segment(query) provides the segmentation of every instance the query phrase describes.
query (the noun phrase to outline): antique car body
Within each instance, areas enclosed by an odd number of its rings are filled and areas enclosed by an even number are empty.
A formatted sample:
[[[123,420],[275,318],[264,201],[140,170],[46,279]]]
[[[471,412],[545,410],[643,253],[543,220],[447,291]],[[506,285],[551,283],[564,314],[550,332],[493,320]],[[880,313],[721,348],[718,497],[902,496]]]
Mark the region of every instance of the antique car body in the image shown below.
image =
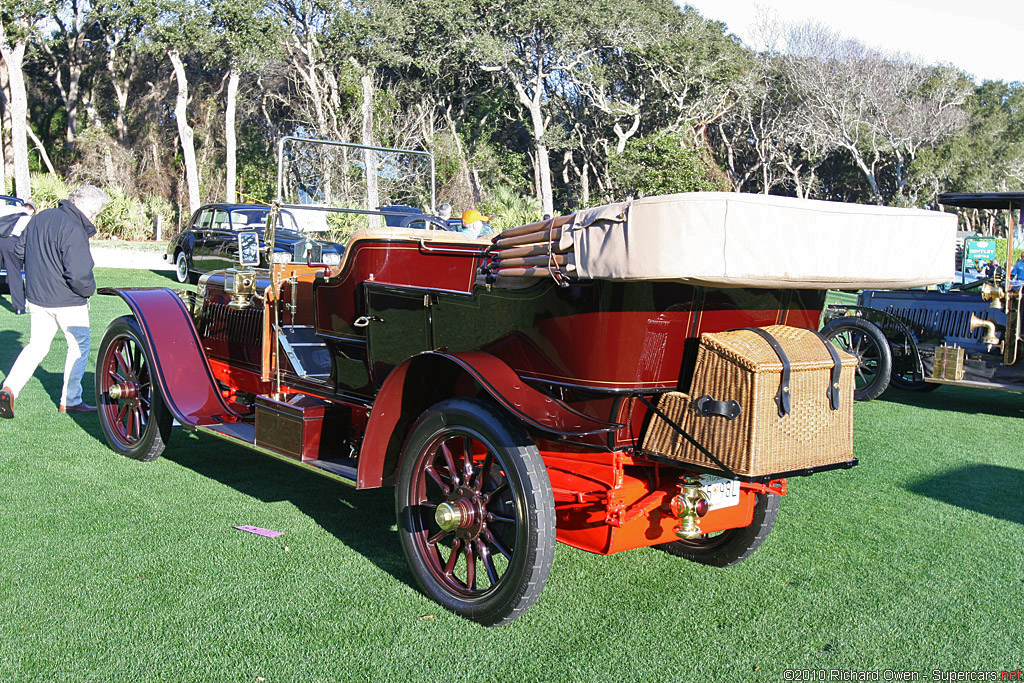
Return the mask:
[[[868,401],[884,392],[889,384],[909,391],[931,391],[943,384],[1024,392],[1024,361],[1022,357],[1021,282],[1012,279],[1008,268],[986,279],[954,285],[947,290],[913,290],[899,291],[870,289],[860,292],[856,305],[833,305],[826,312],[824,333],[838,345],[861,358],[861,380],[858,384],[857,398]],[[946,193],[939,196],[940,203],[962,208],[1009,211],[1009,234],[1014,235],[1013,210],[1024,206],[1024,192],[997,193]],[[1006,261],[1012,264],[1013,240],[1008,238]]]
[[[272,208],[266,205],[217,203],[202,206],[191,217],[189,227],[170,240],[164,258],[175,265],[175,273],[179,283],[196,282],[202,274],[231,267],[238,262],[237,235],[244,231],[256,231],[262,235]],[[275,234],[275,252],[290,254],[295,245],[308,233],[300,223],[306,219],[300,206],[280,212],[280,222]],[[330,264],[339,264],[343,246],[330,242],[318,241],[317,245],[325,253],[315,261]]]
[[[764,249],[748,239],[774,229],[780,242],[791,228],[895,220],[909,235],[935,234],[939,253],[952,250],[952,225],[931,213],[699,192],[614,205],[509,230],[489,240],[448,231],[379,224],[384,211],[361,209],[372,225],[349,239],[341,264],[277,263],[266,269],[234,268],[204,275],[195,293],[156,289],[103,290],[123,297],[132,313],[111,323],[99,349],[96,386],[101,425],[113,450],[144,461],[160,456],[175,418],[183,427],[230,441],[362,489],[394,484],[399,538],[416,580],[430,597],[460,615],[492,626],[513,620],[536,600],[551,568],[555,540],[602,555],[652,545],[697,562],[728,567],[755,551],[773,525],[788,477],[853,465],[851,359],[815,335],[827,285],[860,283],[840,253],[826,264],[807,257],[821,248],[813,238],[792,242],[793,251],[764,263]],[[703,343],[731,344],[769,354],[758,377],[769,398],[744,404],[743,389],[714,389],[704,397],[703,359],[736,360],[730,353],[714,354]],[[738,466],[716,435],[740,423],[776,431],[735,449],[760,458],[778,440],[780,460],[754,467]],[[949,278],[944,270],[899,276],[881,267],[872,282],[915,284]],[[401,150],[284,139],[278,158],[291,143],[332,145],[347,154],[390,154]],[[800,360],[794,353],[816,354],[823,362]]]

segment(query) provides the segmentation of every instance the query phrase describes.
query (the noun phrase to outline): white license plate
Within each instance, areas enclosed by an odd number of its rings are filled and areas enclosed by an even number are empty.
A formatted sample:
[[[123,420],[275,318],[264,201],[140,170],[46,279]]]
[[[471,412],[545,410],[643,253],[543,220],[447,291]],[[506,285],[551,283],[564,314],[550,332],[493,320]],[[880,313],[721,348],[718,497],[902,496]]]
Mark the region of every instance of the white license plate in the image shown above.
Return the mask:
[[[701,489],[707,497],[709,505],[709,510],[731,507],[739,504],[740,484],[739,480],[724,478],[706,474],[700,475]]]

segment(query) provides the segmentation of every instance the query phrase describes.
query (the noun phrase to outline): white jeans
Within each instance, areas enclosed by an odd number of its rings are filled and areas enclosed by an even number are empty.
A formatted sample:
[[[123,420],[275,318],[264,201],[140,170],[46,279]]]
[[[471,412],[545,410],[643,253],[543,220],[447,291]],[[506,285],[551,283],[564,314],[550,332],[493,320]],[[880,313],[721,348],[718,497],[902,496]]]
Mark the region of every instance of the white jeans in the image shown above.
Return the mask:
[[[60,404],[65,406],[76,405],[82,401],[82,388],[81,381],[87,365],[90,346],[89,311],[88,304],[70,307],[47,308],[28,302],[26,308],[30,315],[30,341],[17,358],[3,384],[16,398],[38,366],[47,355],[58,328],[64,332],[68,346]]]

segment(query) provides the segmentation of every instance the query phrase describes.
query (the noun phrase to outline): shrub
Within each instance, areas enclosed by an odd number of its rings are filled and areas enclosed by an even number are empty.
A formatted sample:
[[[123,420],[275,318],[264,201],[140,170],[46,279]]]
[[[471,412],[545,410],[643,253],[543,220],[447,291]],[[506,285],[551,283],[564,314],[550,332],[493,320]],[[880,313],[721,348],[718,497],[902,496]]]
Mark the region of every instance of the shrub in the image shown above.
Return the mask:
[[[500,232],[506,229],[539,221],[542,217],[540,202],[534,197],[525,197],[520,195],[512,189],[505,186],[499,186],[487,192],[487,199],[481,203],[479,209],[491,218],[489,224],[495,232]]]
[[[367,216],[353,213],[338,213],[332,212],[327,214],[328,231],[314,238],[338,243],[345,244],[348,240],[357,230],[367,227]]]
[[[62,179],[47,173],[33,173],[30,179],[32,190],[32,200],[36,207],[37,211],[55,207],[62,200],[67,199],[71,191],[69,185]]]
[[[141,201],[128,195],[121,187],[104,189],[110,198],[110,202],[99,215],[95,222],[99,236],[104,239],[117,239],[133,241],[152,239],[153,234],[152,221],[148,215]]]
[[[162,218],[164,226],[171,227],[174,223],[174,207],[165,199],[154,194],[143,200],[133,197],[122,187],[103,187],[103,191],[110,197],[110,202],[96,219],[97,237],[101,239],[118,239],[130,241],[149,240],[154,239],[154,222],[157,215]],[[32,200],[38,210],[56,207],[59,202],[68,198],[74,188],[63,180],[48,173],[36,173],[31,176]]]
[[[172,237],[172,233],[176,227],[176,214],[174,206],[165,198],[159,195],[149,195],[143,201],[143,206],[146,213],[149,218],[150,225],[155,226],[155,221],[159,217],[162,223],[162,229],[161,240],[165,241]],[[155,233],[155,227],[151,230]]]
[[[679,135],[661,134],[656,136],[630,139],[622,154],[613,154],[609,159],[609,173],[623,194],[639,197],[682,192],[724,190],[712,178],[711,168],[698,151],[685,145]]]

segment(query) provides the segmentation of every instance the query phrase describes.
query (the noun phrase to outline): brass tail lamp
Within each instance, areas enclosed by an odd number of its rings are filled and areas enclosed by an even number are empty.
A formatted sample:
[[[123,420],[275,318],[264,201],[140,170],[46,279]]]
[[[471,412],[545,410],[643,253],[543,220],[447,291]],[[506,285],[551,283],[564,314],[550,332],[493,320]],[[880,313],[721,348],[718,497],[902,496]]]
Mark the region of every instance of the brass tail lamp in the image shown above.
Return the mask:
[[[698,538],[704,534],[699,525],[699,518],[707,514],[709,507],[709,502],[706,494],[701,488],[700,477],[686,476],[681,483],[681,492],[674,497],[670,504],[671,511],[680,520],[675,532],[678,537],[685,540],[690,540]]]

